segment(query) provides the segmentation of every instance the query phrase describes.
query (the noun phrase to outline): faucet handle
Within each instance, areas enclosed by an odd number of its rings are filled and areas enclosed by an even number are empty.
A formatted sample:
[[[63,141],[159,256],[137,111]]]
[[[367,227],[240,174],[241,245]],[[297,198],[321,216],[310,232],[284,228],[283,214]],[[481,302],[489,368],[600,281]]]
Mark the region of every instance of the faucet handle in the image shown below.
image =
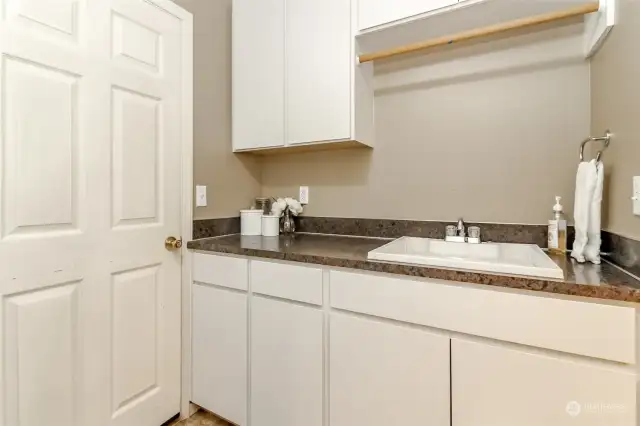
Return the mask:
[[[469,227],[468,228],[468,236],[471,238],[480,238],[480,228],[476,226],[471,226]]]

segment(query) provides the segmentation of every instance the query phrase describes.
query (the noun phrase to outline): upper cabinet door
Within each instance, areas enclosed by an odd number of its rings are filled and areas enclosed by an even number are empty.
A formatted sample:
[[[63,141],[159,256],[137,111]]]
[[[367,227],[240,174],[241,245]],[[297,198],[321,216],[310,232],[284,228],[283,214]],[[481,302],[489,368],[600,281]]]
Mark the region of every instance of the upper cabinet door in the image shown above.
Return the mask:
[[[351,89],[352,65],[355,60],[352,56],[353,35],[351,29],[351,2],[344,0],[287,0],[286,15],[287,61],[287,141],[291,144],[326,141],[351,138]]]
[[[459,0],[359,0],[358,15],[358,30],[362,31],[373,27],[427,12],[455,4]]]
[[[233,94],[233,150],[241,150],[283,146],[285,141],[284,131],[285,121],[284,111],[285,49],[284,32],[285,0],[233,0],[233,28],[232,33],[233,55],[233,78],[232,82]]]

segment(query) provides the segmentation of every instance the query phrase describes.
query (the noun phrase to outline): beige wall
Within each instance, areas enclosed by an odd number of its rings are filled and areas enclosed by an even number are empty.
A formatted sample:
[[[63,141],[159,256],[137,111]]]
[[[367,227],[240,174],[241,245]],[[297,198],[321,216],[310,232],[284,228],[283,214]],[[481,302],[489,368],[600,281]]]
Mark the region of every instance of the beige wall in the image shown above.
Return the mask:
[[[621,0],[619,22],[597,56],[593,59],[591,67],[592,97],[592,132],[600,134],[609,126],[616,135],[604,156],[606,175],[604,221],[604,228],[613,232],[640,240],[640,217],[632,215],[632,204],[630,199],[632,192],[632,176],[640,176],[640,56],[638,44],[640,37],[640,2],[633,0]]]
[[[253,157],[237,156],[231,152],[231,0],[175,0],[176,3],[194,14],[194,181],[196,185],[207,185],[209,207],[194,208],[194,219],[200,219],[237,216],[240,208],[247,207],[253,198],[260,193],[260,161]]]
[[[454,220],[460,216],[470,221],[542,224],[550,218],[555,195],[562,195],[569,214],[572,209],[578,144],[590,132],[589,65],[582,56],[582,26],[572,24],[458,48],[448,52],[393,61],[376,66],[376,149],[299,154],[264,158],[262,173],[263,195],[297,195],[299,185],[310,185],[310,202],[306,215],[431,220]]]

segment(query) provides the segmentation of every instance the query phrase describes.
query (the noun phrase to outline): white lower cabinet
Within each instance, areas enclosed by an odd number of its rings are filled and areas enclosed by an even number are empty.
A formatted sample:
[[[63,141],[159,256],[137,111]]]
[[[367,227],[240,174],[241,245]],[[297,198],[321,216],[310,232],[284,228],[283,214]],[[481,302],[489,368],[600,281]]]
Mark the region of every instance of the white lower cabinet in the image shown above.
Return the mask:
[[[637,376],[622,365],[608,365],[592,360],[561,357],[554,354],[545,354],[493,344],[472,342],[453,338],[451,350],[452,394],[452,426],[564,426],[568,425],[591,426],[636,426],[636,396]]]
[[[323,426],[323,313],[321,309],[261,297],[254,294],[251,303],[251,426]]]
[[[366,425],[371,426],[408,425],[450,426],[450,416],[449,337],[430,333],[416,328],[357,317],[340,313],[331,313],[330,322],[330,426]]]
[[[390,425],[469,426],[638,426],[639,380],[637,354],[637,305],[538,296],[523,292],[494,290],[452,283],[325,269],[304,264],[217,256],[197,255],[194,260],[192,358],[192,402],[240,426],[386,426]]]
[[[247,294],[236,291],[195,284],[192,289],[193,293],[192,370],[192,401],[206,409],[240,426],[246,425],[247,395]]]

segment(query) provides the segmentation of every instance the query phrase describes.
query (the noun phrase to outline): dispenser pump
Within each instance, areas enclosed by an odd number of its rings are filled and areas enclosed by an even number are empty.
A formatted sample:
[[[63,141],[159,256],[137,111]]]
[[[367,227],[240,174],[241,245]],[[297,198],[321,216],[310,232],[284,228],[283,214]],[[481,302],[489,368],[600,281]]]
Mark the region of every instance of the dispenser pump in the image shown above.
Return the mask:
[[[556,203],[553,208],[553,210],[555,213],[556,217],[559,216],[561,216],[563,213],[563,206],[560,204],[561,196],[556,196],[555,199],[556,199]]]
[[[548,235],[548,247],[550,252],[560,254],[566,253],[567,243],[566,239],[567,235],[567,222],[564,218],[563,207],[560,203],[561,197],[556,195],[556,203],[553,207],[554,215],[553,219],[549,220]]]

